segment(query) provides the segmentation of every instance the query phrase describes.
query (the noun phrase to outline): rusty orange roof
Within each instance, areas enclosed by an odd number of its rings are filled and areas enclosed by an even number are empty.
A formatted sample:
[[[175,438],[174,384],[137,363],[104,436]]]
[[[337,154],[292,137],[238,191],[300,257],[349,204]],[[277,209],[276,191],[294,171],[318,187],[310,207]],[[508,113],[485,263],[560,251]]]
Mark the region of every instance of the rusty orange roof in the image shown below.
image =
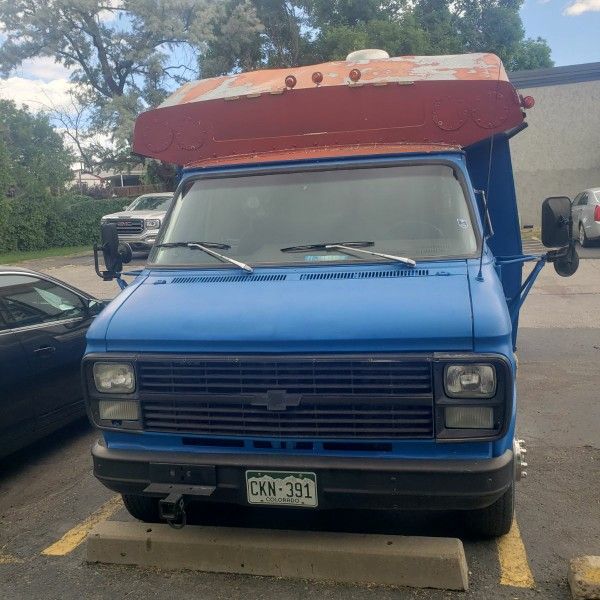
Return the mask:
[[[349,76],[351,70],[355,68],[362,74],[357,84],[412,83],[418,81],[449,81],[454,80],[467,81],[480,80],[495,81],[508,81],[507,75],[499,58],[492,54],[472,54],[437,56],[410,56],[358,61],[338,61],[308,66],[283,69],[268,69],[200,80],[187,83],[165,100],[159,108],[195,102],[219,99],[231,99],[269,93],[279,94],[287,89],[285,78],[290,75],[296,78],[295,90],[314,88],[317,87],[312,78],[314,73],[320,73],[323,79],[318,87],[326,87],[353,84]]]
[[[184,166],[238,162],[240,157],[293,153],[297,157],[303,150],[327,149],[328,156],[337,148],[415,144],[465,147],[490,136],[517,127],[523,120],[520,99],[511,83],[499,58],[491,54],[467,54],[448,56],[414,56],[333,62],[297,68],[255,71],[188,83],[171,95],[161,106],[138,116],[134,134],[134,152]]]

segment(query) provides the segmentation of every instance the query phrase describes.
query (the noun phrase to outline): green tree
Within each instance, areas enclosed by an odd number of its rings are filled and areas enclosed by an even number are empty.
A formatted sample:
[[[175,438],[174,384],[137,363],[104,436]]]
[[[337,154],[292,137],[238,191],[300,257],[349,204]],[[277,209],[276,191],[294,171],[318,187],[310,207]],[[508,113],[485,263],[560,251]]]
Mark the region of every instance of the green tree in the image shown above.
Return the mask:
[[[0,99],[0,190],[4,195],[41,194],[48,192],[58,193],[71,178],[72,153],[65,147],[62,137],[51,126],[47,116],[42,114],[34,114],[23,108],[17,108],[13,102]]]
[[[133,120],[139,112],[160,102],[172,87],[197,76],[197,53],[204,50],[217,24],[224,20],[226,11],[221,1],[213,0],[0,0],[0,20],[3,24],[6,36],[0,47],[0,75],[7,75],[25,60],[38,57],[50,57],[72,70],[71,80],[80,85],[78,94],[92,100],[86,119],[95,134],[109,136],[114,144],[113,161],[120,161],[128,152]],[[186,49],[191,56],[181,64],[171,64],[170,53],[176,49]],[[234,38],[239,38],[241,30],[229,34]]]
[[[539,68],[552,66],[550,49],[543,39],[525,39],[524,31],[519,12],[523,0],[417,0],[412,3],[394,1],[358,0],[304,0],[303,7],[309,16],[309,21],[316,34],[314,42],[319,57],[324,60],[342,59],[348,51],[368,47],[380,47],[393,54],[440,54],[474,52],[492,52],[498,54],[510,70]]]

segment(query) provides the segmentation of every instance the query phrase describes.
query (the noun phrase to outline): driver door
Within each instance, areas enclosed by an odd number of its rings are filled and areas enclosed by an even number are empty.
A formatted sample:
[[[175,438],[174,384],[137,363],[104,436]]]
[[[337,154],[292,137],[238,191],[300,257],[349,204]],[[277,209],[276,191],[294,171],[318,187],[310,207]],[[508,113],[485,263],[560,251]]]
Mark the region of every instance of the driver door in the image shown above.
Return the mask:
[[[35,384],[33,397],[37,436],[50,431],[84,413],[80,376],[80,363],[85,347],[85,334],[92,320],[83,298],[71,290],[53,281],[31,275],[11,275],[13,286],[2,295],[11,327],[17,335],[25,353]]]

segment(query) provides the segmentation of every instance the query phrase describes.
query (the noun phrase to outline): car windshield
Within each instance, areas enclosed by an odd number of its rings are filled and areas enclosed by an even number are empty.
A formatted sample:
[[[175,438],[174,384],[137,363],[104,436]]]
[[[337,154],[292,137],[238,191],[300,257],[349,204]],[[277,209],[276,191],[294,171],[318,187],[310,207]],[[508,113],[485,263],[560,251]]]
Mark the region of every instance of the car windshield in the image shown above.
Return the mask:
[[[167,211],[172,200],[172,196],[141,196],[136,199],[128,208],[127,210],[134,211]]]
[[[477,248],[477,240],[464,191],[452,168],[438,164],[310,171],[199,179],[190,184],[178,199],[159,241],[166,245],[153,248],[149,262],[160,265],[217,265],[218,259],[177,242],[206,240],[231,246],[221,253],[251,265],[359,261],[381,261],[385,259],[323,246],[368,239],[370,250],[416,259],[472,256]],[[291,246],[319,245],[324,247],[288,251]]]

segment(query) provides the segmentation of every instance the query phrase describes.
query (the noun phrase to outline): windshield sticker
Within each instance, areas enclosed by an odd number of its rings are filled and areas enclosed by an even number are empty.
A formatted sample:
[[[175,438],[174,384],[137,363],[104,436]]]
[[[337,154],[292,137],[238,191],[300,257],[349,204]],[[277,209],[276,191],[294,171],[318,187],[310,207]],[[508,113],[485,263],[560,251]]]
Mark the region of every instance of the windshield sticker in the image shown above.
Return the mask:
[[[457,223],[460,229],[467,229],[468,227],[468,222],[466,219],[462,218],[457,218]]]
[[[326,255],[305,255],[304,260],[308,262],[327,261],[347,260],[350,257],[346,255],[340,255],[328,254]]]

